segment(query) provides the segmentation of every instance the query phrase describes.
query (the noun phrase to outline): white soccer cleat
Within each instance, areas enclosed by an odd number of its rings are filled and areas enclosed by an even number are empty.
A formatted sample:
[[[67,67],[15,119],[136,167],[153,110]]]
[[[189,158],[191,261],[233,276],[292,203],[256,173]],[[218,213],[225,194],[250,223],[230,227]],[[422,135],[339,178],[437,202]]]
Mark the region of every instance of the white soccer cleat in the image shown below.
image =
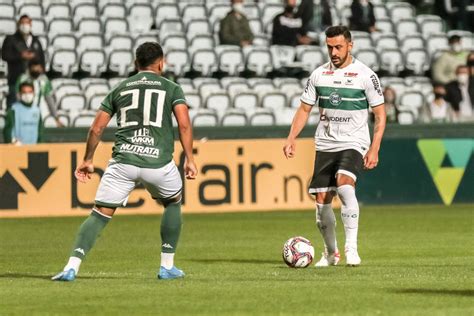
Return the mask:
[[[315,264],[315,267],[324,267],[333,266],[337,265],[340,259],[340,254],[338,250],[336,250],[336,252],[332,254],[328,254],[327,252],[323,252],[322,255],[321,259]]]
[[[361,258],[360,258],[356,248],[346,248],[345,251],[346,261],[346,265],[349,266],[356,267],[354,266],[359,266],[361,262]]]

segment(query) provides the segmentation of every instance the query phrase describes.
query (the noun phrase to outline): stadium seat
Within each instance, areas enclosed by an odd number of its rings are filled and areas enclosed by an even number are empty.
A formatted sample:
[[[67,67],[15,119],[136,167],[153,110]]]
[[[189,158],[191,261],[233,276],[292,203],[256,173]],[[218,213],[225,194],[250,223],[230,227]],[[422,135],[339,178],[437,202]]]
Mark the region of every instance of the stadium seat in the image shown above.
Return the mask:
[[[405,54],[411,49],[424,49],[425,47],[425,42],[422,36],[418,35],[414,34],[416,35],[410,35],[405,37],[401,42],[401,49]]]
[[[11,3],[0,3],[0,18],[12,18],[16,16],[16,11],[15,6]]]
[[[25,3],[19,7],[17,12],[18,16],[20,16],[26,14],[30,17],[33,18],[43,18],[44,14],[42,6],[38,4],[32,3]]]
[[[95,119],[96,113],[92,111],[82,111],[77,114],[73,120],[72,126],[75,127],[90,127]]]
[[[248,123],[248,119],[246,114],[244,110],[240,109],[228,109],[223,115],[221,119],[220,124],[222,126],[246,126]]]
[[[403,78],[397,77],[381,77],[380,79],[383,87],[392,87],[396,92],[397,96],[397,100],[399,100],[401,96],[405,91],[407,88]]]
[[[75,50],[77,47],[77,41],[75,36],[71,33],[72,34],[60,34],[50,38],[51,42],[51,47],[48,48],[53,52],[56,50],[62,49],[71,50]]]
[[[207,20],[205,19],[191,19],[186,25],[186,35],[188,39],[188,40],[192,40],[195,36],[200,35],[207,35],[211,34],[211,29]]]
[[[376,29],[383,33],[394,33],[394,26],[392,21],[388,18],[380,18],[382,19],[377,19],[376,24]]]
[[[245,69],[244,64],[244,59],[240,49],[236,48],[231,50],[225,50],[219,54],[218,59],[219,57],[219,70],[231,76],[235,76]]]
[[[438,16],[433,15],[431,16],[425,16],[421,18],[418,18],[420,22],[419,23],[421,31],[421,32],[425,38],[427,38],[432,34],[444,33],[444,24],[442,19]]]
[[[218,67],[218,60],[216,55],[213,49],[199,49],[193,53],[192,58],[192,70],[199,72],[204,76],[211,76],[213,72],[217,71]]]
[[[167,37],[162,38],[162,43],[165,50],[165,52],[171,50],[177,49],[179,50],[183,50],[187,49],[188,45],[188,43],[186,37],[183,33],[172,33],[165,36]]]
[[[290,66],[294,63],[296,54],[295,48],[291,46],[279,45],[272,45],[270,48],[271,55],[272,57],[273,67],[274,69],[278,69],[283,67]]]
[[[211,35],[201,34],[200,35],[196,35],[191,38],[190,44],[188,48],[191,54],[198,50],[206,49],[210,49],[214,47],[215,46],[214,39]]]
[[[264,95],[261,99],[261,107],[263,108],[272,109],[275,111],[273,112],[278,111],[284,108],[288,105],[286,94],[282,92],[272,92]]]
[[[244,2],[244,12],[247,18],[250,19],[259,19],[260,17],[260,10],[257,4],[255,3],[248,2]]]
[[[80,33],[101,33],[102,31],[102,26],[101,21],[97,18],[82,18],[77,24],[77,31]]]
[[[51,59],[51,63],[50,67],[52,71],[59,72],[64,77],[69,77],[72,72],[76,70],[75,67],[77,64],[77,55],[75,50],[67,50],[59,49],[54,51]]]
[[[252,126],[271,126],[275,125],[276,121],[275,115],[271,109],[256,108],[253,114],[252,113],[249,119],[249,124]]]
[[[235,95],[234,94],[233,101],[233,108],[242,109],[248,112],[258,107],[258,101],[259,99],[257,94],[253,92],[249,91],[245,92],[242,92]]]
[[[86,50],[103,50],[104,46],[104,41],[102,35],[99,33],[87,33],[85,34],[84,34],[78,38],[78,43],[77,48],[79,52],[82,52]]]
[[[249,87],[246,81],[247,80],[240,81],[236,81],[228,83],[229,84],[224,85],[221,79],[221,84],[223,87],[227,92],[231,98],[234,98],[237,94],[249,91]],[[237,78],[235,79],[239,79],[241,78]]]
[[[176,3],[160,3],[157,8],[156,10],[155,17],[156,17],[155,22],[156,25],[160,25],[163,20],[168,19],[179,19],[180,17],[179,9]]]
[[[48,36],[54,36],[58,34],[63,34],[72,33],[74,30],[72,20],[68,18],[55,18],[49,22],[48,29]]]
[[[87,72],[93,77],[99,76],[101,73],[106,71],[106,58],[105,54],[103,50],[95,49],[85,49],[81,55],[80,60],[80,70]]]
[[[104,93],[98,93],[100,94],[95,94],[91,96],[88,100],[87,105],[87,109],[96,111],[97,110],[100,108],[102,102],[105,98],[108,95]]]
[[[411,18],[413,19],[401,19],[395,24],[396,26],[396,31],[397,35],[400,40],[409,35],[419,34],[419,28],[417,23],[415,19]]]
[[[57,126],[56,119],[57,118],[53,117],[50,113],[43,118],[43,123],[44,127],[51,128],[56,128]],[[70,120],[69,116],[65,113],[58,113],[57,116],[59,120],[65,127],[69,127],[70,125]]]
[[[326,55],[322,50],[321,48],[315,46],[310,48],[309,48],[302,51],[298,54],[297,59],[302,62],[303,66],[304,69],[311,72],[319,66],[325,63],[326,61]]]
[[[135,52],[138,47],[139,46],[144,43],[147,42],[159,42],[158,34],[154,32],[150,32],[148,33],[144,33],[138,34],[135,38],[133,48],[133,52]]]
[[[259,76],[266,76],[267,72],[272,71],[272,58],[271,54],[269,50],[264,48],[253,48],[248,54],[246,58],[246,68],[250,70],[255,72]]]
[[[213,4],[205,4],[208,5],[207,9],[209,13],[209,20],[212,25],[217,22],[217,23],[222,19],[230,12],[231,8],[229,4],[229,2],[225,3]]]
[[[126,34],[117,34],[112,37],[111,36],[107,44],[107,50],[110,52],[114,50],[129,50],[133,48],[135,46],[133,45],[134,41],[133,39],[130,35]]]
[[[181,19],[182,18],[185,24],[192,20],[197,19],[207,19],[207,14],[205,6],[200,4],[196,4],[190,3],[192,4],[187,4],[182,11]]]
[[[86,101],[85,97],[82,93],[78,92],[74,93],[68,93],[61,97],[58,104],[58,109],[65,111],[78,111],[86,109]]]
[[[192,80],[193,82],[193,87],[194,85],[195,89],[200,90],[202,86],[206,84],[206,85],[210,86],[211,85],[218,89],[221,89],[220,81],[216,78],[202,77],[197,77]]]
[[[17,27],[16,21],[14,19],[10,18],[0,17],[0,33],[5,35],[9,35],[15,32]]]
[[[103,29],[106,36],[111,37],[112,35],[119,34],[127,33],[129,32],[129,28],[127,20],[120,18],[107,18],[104,23],[103,25]]]
[[[124,80],[127,78],[121,77],[113,77],[115,78],[111,78],[108,80],[109,86],[112,90],[113,89]]]
[[[110,18],[125,19],[127,12],[126,8],[123,4],[117,3],[108,3],[108,4],[101,8],[101,17],[106,19]]]
[[[421,92],[417,91],[406,91],[400,98],[399,103],[401,107],[411,108],[414,112],[419,112],[419,110],[425,106],[425,100],[424,96]]]
[[[47,32],[47,26],[45,20],[41,18],[37,19],[32,19],[32,31],[35,35],[39,35],[46,34]]]
[[[228,109],[231,107],[231,102],[230,98],[228,94],[224,92],[220,93],[213,93],[207,96],[205,103],[205,108],[215,110],[219,117],[222,117],[223,113]]]
[[[74,7],[73,12],[73,18],[76,24],[77,25],[82,19],[87,18],[85,19],[93,18],[97,18],[98,16],[98,11],[97,6],[91,3],[81,3]]]
[[[411,18],[415,16],[415,9],[409,3],[403,2],[389,2],[388,1],[387,6],[389,10],[391,19],[395,23],[402,19],[407,18]]]
[[[379,66],[380,64],[378,55],[375,49],[370,48],[368,49],[361,49],[356,52],[355,57],[374,71],[378,71],[380,67]]]
[[[202,106],[202,101],[201,96],[197,93],[185,93],[185,96],[188,106],[195,109],[203,107]]]
[[[173,33],[181,32],[182,34],[184,31],[184,27],[180,19],[166,19],[162,21],[161,22],[159,28],[159,33],[161,37],[165,38],[168,34]]]
[[[283,12],[283,6],[280,4],[273,3],[268,3],[263,6],[261,17],[263,25],[267,25],[268,23],[272,22],[275,16]]]
[[[408,111],[400,111],[397,116],[398,122],[399,124],[404,125],[410,125],[414,123],[415,121],[414,115],[412,112]]]
[[[144,32],[148,32],[151,28],[154,22],[153,16],[154,14],[153,8],[149,4],[141,3],[136,3],[130,7],[128,13],[127,19],[129,23],[130,31],[132,34]]]
[[[389,16],[389,14],[385,5],[374,5],[373,10],[374,8],[374,13],[376,20],[376,21],[383,18],[388,18]]]
[[[119,76],[126,76],[129,72],[133,70],[133,60],[134,60],[132,52],[129,50],[116,50],[111,52],[108,58],[108,70],[115,72],[117,72]]]
[[[199,84],[194,85],[198,87],[197,88],[202,99],[206,102],[208,96],[212,94],[224,94],[226,93],[225,89],[224,91],[218,81],[215,82],[211,81],[205,81]]]
[[[275,112],[276,124],[277,125],[283,125],[287,126],[291,125],[295,114],[297,110],[296,108],[285,108]]]
[[[382,34],[376,41],[376,49],[379,53],[384,50],[387,49],[398,49],[400,46],[397,37],[393,34]]]
[[[71,9],[69,5],[68,4],[60,3],[51,3],[48,8],[46,12],[46,17],[50,20],[57,18],[71,17]]]
[[[263,26],[261,21],[260,18],[249,18],[249,25],[251,30],[254,35],[258,35],[262,33],[263,33]]]
[[[413,48],[405,52],[405,56],[406,68],[413,71],[417,75],[423,75],[430,67],[430,59],[425,49],[421,48]]]
[[[388,71],[388,73],[392,75],[396,75],[404,69],[405,62],[404,61],[403,53],[398,49],[385,49],[380,53],[381,67],[381,68],[387,71]]]
[[[189,112],[192,113],[192,125],[195,127],[212,127],[217,126],[219,121],[218,118],[217,114],[212,110],[199,108],[201,109],[197,109],[195,113]]]
[[[431,34],[426,40],[426,45],[427,51],[429,54],[431,58],[433,58],[437,52],[449,49],[448,40],[446,34],[442,33],[438,34]]]

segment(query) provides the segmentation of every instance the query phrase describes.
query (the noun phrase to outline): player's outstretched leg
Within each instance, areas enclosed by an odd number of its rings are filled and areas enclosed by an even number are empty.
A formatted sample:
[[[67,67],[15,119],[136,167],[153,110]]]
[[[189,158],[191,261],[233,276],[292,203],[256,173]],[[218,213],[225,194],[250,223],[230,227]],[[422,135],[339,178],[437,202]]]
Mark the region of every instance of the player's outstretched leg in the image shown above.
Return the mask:
[[[89,217],[84,221],[80,227],[68,262],[64,268],[63,271],[51,278],[54,281],[73,281],[78,273],[80,265],[82,261],[93,246],[100,233],[105,227],[112,217],[102,213],[96,208],[94,208]]]
[[[345,246],[346,264],[349,266],[360,266],[361,260],[358,254],[357,245],[358,226],[359,218],[359,207],[355,192],[355,188],[351,185],[347,184],[338,187],[337,191],[342,203],[341,213],[342,221],[344,225],[345,235],[346,239]]]
[[[317,203],[316,216],[316,222],[320,232],[324,240],[325,246],[325,250],[322,254],[321,259],[314,265],[317,267],[326,267],[332,265],[336,265],[339,261],[340,255],[337,246],[335,227],[336,227],[336,219],[331,204],[321,204]]]
[[[180,235],[182,223],[181,214],[181,200],[177,202],[173,202],[166,205],[161,222],[161,238],[162,242],[161,259],[160,270],[158,274],[158,279],[170,279],[181,278],[185,275],[183,271],[174,266],[174,257]]]

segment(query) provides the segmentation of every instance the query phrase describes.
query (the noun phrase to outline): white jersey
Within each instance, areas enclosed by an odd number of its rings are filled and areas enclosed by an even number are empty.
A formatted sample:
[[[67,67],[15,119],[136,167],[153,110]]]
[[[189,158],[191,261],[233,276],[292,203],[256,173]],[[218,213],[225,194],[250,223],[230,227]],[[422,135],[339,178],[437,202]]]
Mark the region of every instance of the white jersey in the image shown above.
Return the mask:
[[[301,97],[301,101],[310,105],[318,104],[320,111],[320,120],[315,135],[315,142],[318,151],[335,152],[350,149],[356,150],[364,156],[371,144],[368,123],[368,108],[384,104],[384,99],[381,84],[376,74],[368,67],[352,56],[352,63],[341,69],[337,68],[330,62],[318,67],[311,75],[307,82],[306,88]]]

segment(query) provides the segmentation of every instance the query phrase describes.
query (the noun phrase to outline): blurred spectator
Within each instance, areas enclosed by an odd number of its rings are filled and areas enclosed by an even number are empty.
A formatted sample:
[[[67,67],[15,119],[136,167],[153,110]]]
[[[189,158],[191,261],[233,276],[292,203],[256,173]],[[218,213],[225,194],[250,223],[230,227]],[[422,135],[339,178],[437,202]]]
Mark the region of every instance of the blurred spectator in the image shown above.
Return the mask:
[[[468,56],[467,59],[467,66],[469,67],[470,71],[470,80],[471,81],[473,80],[474,76],[474,51],[471,51]],[[471,82],[470,83],[471,84],[472,84]]]
[[[452,113],[450,104],[446,100],[446,91],[444,85],[440,83],[433,83],[433,89],[434,99],[430,102],[429,107],[429,115],[432,122],[447,122],[451,121],[452,117]]]
[[[44,73],[44,68],[40,60],[35,58],[29,62],[28,67],[28,71],[21,75],[18,79],[16,85],[16,92],[19,93],[19,88],[22,83],[26,82],[30,82],[34,84],[35,97],[33,103],[35,105],[40,106],[43,97],[44,97],[48,107],[50,113],[55,119],[57,127],[63,127],[63,125],[58,118],[55,104],[54,99],[52,95],[52,87],[51,83],[49,79]]]
[[[8,65],[8,75],[9,93],[7,99],[7,107],[10,107],[16,99],[16,91],[15,87],[18,77],[26,70],[28,61],[29,61],[35,58],[39,59],[44,68],[45,60],[43,49],[37,36],[32,35],[32,21],[30,17],[26,15],[22,15],[18,21],[17,26],[17,31],[13,34],[6,37],[3,43],[2,50],[2,59],[6,61]]]
[[[455,116],[457,120],[462,121],[472,121],[474,117],[473,116],[474,113],[472,101],[474,100],[474,86],[472,83],[472,78],[470,78],[469,69],[467,65],[461,65],[457,67],[456,72],[457,79],[451,82],[446,85],[446,100],[450,103],[452,107],[455,112]]]
[[[10,109],[7,111],[5,127],[4,128],[4,139],[6,143],[12,143],[17,145],[28,144],[35,144],[41,141],[42,133],[42,121],[39,107],[33,105],[34,97],[35,97],[33,84],[29,82],[25,82],[20,85],[20,91],[18,101],[14,102]]]
[[[385,105],[385,109],[388,123],[397,123],[398,121],[398,111],[399,113],[396,103],[396,93],[394,89],[388,86],[384,89],[383,95],[384,93]]]
[[[435,61],[432,68],[432,76],[434,81],[446,84],[452,81],[456,80],[456,70],[459,65],[465,64],[467,53],[468,52],[462,51],[461,41],[461,37],[457,35],[454,35],[449,38],[448,42],[450,47],[448,51],[442,53]]]
[[[316,0],[313,23],[315,27],[315,31],[320,32],[324,31],[326,28],[333,25],[331,10],[331,4],[332,3],[327,0],[320,0],[319,5]]]
[[[314,4],[313,0],[297,0],[296,3],[300,2],[298,6],[297,4],[297,9],[295,15],[295,17],[303,19],[302,20],[302,30],[303,34],[307,34],[310,31],[314,31],[313,19],[314,13]]]
[[[303,28],[303,21],[301,17],[296,17],[296,0],[285,0],[285,6],[284,11],[273,18],[272,45],[285,45],[292,46],[303,45],[307,45],[311,44],[313,40],[307,36],[305,31]]]
[[[350,29],[352,30],[368,32],[372,32],[376,31],[375,24],[376,22],[373,5],[369,0],[354,0],[351,5],[351,10],[352,14],[350,18]]]
[[[244,13],[243,0],[231,0],[232,10],[228,13],[226,17],[221,20],[219,34],[220,44],[233,45],[238,45],[244,47],[252,44],[254,36],[250,28],[249,22],[247,18]]]

